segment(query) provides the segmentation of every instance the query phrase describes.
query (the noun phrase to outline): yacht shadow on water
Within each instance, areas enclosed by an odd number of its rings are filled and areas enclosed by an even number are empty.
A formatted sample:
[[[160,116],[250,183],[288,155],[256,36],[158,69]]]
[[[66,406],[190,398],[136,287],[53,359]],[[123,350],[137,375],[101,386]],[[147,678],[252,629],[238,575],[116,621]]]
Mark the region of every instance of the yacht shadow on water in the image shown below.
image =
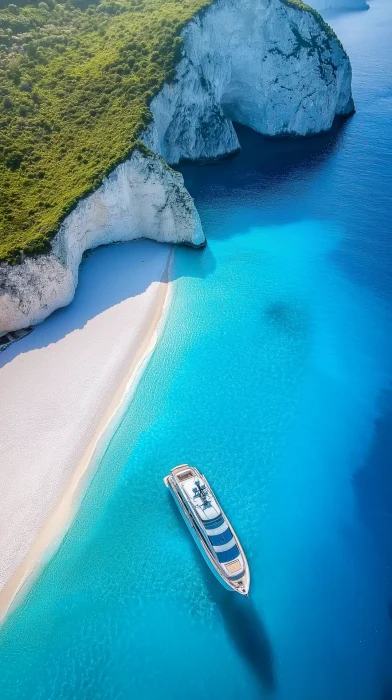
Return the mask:
[[[273,652],[271,644],[266,630],[259,613],[251,597],[247,599],[235,593],[224,588],[212,572],[194,543],[193,554],[195,563],[199,570],[209,596],[221,618],[224,626],[233,645],[255,677],[262,691],[262,697],[266,697],[266,693],[271,694],[275,691],[277,685]],[[178,520],[179,527],[187,529],[182,517],[171,496],[168,494],[170,505],[173,512]],[[184,537],[191,537],[190,533],[184,532]]]
[[[257,608],[251,598],[247,599],[222,587],[205,563],[203,573],[203,577],[210,596],[217,606],[224,625],[234,646],[256,678],[264,693],[267,691],[271,693],[276,689],[276,679],[273,652],[269,638]]]

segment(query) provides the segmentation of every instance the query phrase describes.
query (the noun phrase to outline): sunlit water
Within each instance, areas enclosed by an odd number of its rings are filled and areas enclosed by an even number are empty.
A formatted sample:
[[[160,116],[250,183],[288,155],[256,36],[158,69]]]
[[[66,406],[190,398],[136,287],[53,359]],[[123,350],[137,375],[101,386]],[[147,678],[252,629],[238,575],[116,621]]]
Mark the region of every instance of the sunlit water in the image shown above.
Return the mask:
[[[352,58],[357,115],[331,133],[312,140],[269,141],[241,128],[242,155],[213,166],[184,166],[184,177],[197,203],[209,241],[206,251],[176,250],[173,303],[163,336],[120,426],[110,444],[74,524],[55,557],[1,632],[0,698],[37,700],[233,698],[294,700],[385,700],[390,697],[391,621],[389,617],[392,501],[390,466],[392,400],[389,393],[391,366],[392,259],[390,221],[392,129],[392,5],[378,0],[367,13],[345,14],[331,20]],[[249,558],[252,576],[250,602],[225,591],[210,573],[161,482],[170,467],[185,460],[198,465],[210,479],[235,526]]]

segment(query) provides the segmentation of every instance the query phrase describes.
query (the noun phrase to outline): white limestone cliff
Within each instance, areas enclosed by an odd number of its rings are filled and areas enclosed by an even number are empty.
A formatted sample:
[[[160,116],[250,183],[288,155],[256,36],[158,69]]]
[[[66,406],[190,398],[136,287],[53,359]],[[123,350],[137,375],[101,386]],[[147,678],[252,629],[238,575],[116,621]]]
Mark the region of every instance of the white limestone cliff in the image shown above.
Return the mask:
[[[165,85],[151,103],[152,122],[143,135],[144,144],[171,164],[183,159],[217,158],[233,152],[240,147],[232,120],[271,136],[280,134],[305,135],[329,129],[336,115],[348,114],[353,110],[350,62],[339,41],[316,13],[293,6],[286,0],[215,0],[212,5],[194,17],[183,30],[183,52],[173,82]],[[144,237],[199,246],[205,242],[198,214],[191,197],[184,186],[182,176],[172,170],[156,155],[149,156],[136,151],[127,162],[117,167],[96,192],[80,202],[63,223],[53,241],[51,253],[25,259],[18,265],[0,264],[0,334],[38,323],[56,309],[69,303],[75,292],[80,261],[84,251],[102,244]]]
[[[234,151],[240,147],[231,120],[267,135],[289,134],[302,136],[329,130],[336,115],[349,114],[353,109],[350,62],[340,43],[332,32],[314,12],[299,9],[281,0],[217,0],[211,7],[194,18],[183,31],[184,47],[182,60],[177,67],[175,80],[158,94],[151,103],[153,121],[144,135],[145,144],[173,164],[182,159],[215,158]]]
[[[175,241],[196,246],[203,245],[204,237],[199,217],[192,198],[184,186],[182,175],[168,167],[161,158],[155,155],[144,155],[137,149],[128,161],[118,166],[96,191],[81,201],[65,220],[54,239],[51,254],[28,257],[19,265],[0,265],[0,333],[25,327],[40,322],[56,309],[66,305],[72,301],[78,281],[78,269],[84,251],[107,243],[144,238],[152,238],[161,242]]]

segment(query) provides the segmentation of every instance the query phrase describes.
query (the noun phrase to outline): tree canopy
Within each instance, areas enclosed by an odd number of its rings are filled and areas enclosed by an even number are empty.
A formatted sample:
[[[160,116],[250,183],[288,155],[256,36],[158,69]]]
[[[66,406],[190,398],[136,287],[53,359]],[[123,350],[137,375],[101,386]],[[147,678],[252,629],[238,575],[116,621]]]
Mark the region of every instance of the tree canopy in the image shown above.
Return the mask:
[[[0,120],[3,137],[0,148],[1,203],[0,208],[0,261],[18,262],[23,254],[30,255],[47,251],[61,221],[81,197],[94,190],[117,164],[129,156],[143,127],[148,123],[150,116],[148,105],[165,80],[172,80],[181,49],[180,31],[186,22],[210,0],[75,0],[63,2],[49,0],[26,4],[18,0],[6,5],[0,0]]]

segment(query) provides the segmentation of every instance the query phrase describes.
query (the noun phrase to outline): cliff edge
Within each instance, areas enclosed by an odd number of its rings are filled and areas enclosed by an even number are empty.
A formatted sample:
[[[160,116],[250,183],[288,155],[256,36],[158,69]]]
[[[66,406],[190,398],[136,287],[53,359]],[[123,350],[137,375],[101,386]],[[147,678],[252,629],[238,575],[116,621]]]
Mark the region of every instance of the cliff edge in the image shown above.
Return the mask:
[[[151,123],[140,137],[146,147],[134,151],[128,160],[115,168],[96,191],[81,201],[63,222],[53,241],[50,253],[25,258],[19,264],[0,263],[0,334],[39,323],[56,309],[69,303],[75,294],[80,261],[85,250],[107,243],[144,237],[166,242],[187,243],[197,247],[204,244],[204,235],[195,205],[180,176],[164,162],[174,164],[183,159],[203,159],[220,157],[236,151],[240,146],[232,122],[236,121],[264,134],[305,136],[329,129],[336,115],[346,115],[353,111],[350,62],[338,39],[317,13],[296,0],[217,0],[199,13],[184,27],[182,55],[171,82],[165,84],[151,102]]]
[[[351,92],[351,68],[349,60],[338,39],[317,13],[302,4],[279,0],[218,0],[191,21],[183,32],[184,46],[183,57],[177,67],[175,81],[163,88],[150,105],[153,119],[144,136],[144,143],[173,165],[184,159],[203,159],[223,156],[240,148],[232,120],[266,135],[288,135],[303,136],[329,130],[336,115],[350,114],[354,107]]]

